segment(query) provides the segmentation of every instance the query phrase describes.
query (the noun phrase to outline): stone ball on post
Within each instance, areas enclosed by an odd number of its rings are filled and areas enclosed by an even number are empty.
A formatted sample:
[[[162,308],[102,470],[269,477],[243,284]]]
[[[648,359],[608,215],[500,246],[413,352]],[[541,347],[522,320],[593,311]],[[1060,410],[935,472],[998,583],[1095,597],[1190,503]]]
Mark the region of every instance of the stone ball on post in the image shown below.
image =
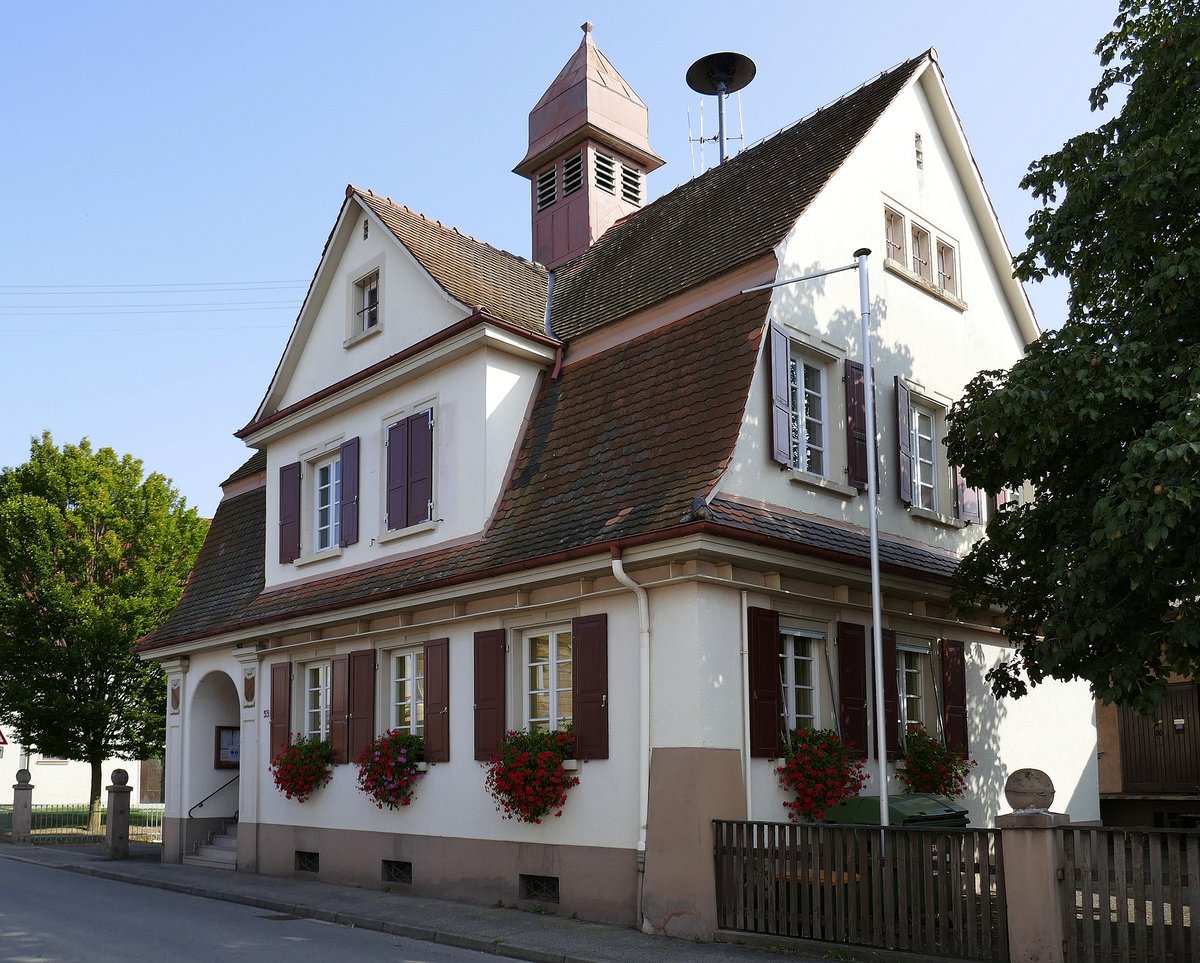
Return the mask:
[[[1055,795],[1054,786],[1049,776],[1039,769],[1024,768],[1015,771],[1009,776],[1005,784],[1005,798],[1014,811],[1027,810],[1049,810]]]

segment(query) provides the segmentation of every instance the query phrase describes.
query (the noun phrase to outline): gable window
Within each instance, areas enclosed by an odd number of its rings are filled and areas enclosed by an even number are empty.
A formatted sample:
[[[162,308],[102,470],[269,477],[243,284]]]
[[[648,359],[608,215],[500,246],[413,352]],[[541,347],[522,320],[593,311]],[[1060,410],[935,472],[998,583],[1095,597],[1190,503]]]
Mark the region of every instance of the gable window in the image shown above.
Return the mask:
[[[905,263],[904,224],[904,217],[890,208],[885,208],[885,235],[886,257],[901,264]]]
[[[425,726],[425,653],[423,649],[391,653],[391,728],[416,735],[423,735]]]
[[[536,211],[541,211],[555,204],[557,200],[557,189],[556,170],[553,166],[537,175],[536,183]]]
[[[958,287],[954,248],[942,240],[938,240],[936,247],[937,259],[937,286],[948,294],[958,296]]]
[[[357,315],[359,319],[358,331],[365,332],[372,329],[379,323],[379,271],[374,271],[356,282],[357,298],[358,304]]]
[[[434,429],[433,410],[429,408],[400,419],[387,426],[385,435],[386,473],[385,529],[396,531],[429,521],[433,518],[433,435]]]
[[[930,235],[928,231],[913,223],[911,231],[912,263],[912,272],[927,281],[931,281],[930,248]]]
[[[307,665],[304,670],[304,708],[303,731],[306,738],[325,739],[329,734],[331,687],[330,666],[328,662]]]
[[[324,551],[339,545],[340,537],[340,521],[338,507],[341,501],[342,477],[342,466],[340,457],[336,456],[316,464],[314,471],[315,476],[314,503],[314,542],[316,552]]]
[[[527,635],[524,640],[525,652],[525,700],[526,708],[524,722],[530,731],[552,731],[570,726],[572,719],[572,635],[568,626]]]
[[[567,158],[563,162],[563,197],[569,196],[580,190],[583,184],[583,154],[581,152]]]
[[[782,627],[779,634],[780,679],[783,699],[781,716],[784,731],[789,732],[796,729],[817,727],[819,721],[817,675],[818,654],[825,635],[812,631]]]

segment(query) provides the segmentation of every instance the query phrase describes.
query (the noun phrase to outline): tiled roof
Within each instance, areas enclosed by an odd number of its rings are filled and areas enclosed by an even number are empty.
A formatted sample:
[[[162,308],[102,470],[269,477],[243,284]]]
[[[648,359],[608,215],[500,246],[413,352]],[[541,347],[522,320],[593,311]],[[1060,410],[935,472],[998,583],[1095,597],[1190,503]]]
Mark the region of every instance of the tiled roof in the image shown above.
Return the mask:
[[[778,134],[684,184],[610,230],[585,253],[556,272],[551,323],[556,337],[567,340],[629,315],[773,250],[927,57],[923,55],[906,62]]]
[[[265,486],[220,501],[180,602],[160,629],[149,637],[171,639],[197,636],[210,629],[235,622],[263,588],[265,555]]]
[[[237,469],[221,483],[223,487],[244,479],[252,477],[266,470],[266,451],[256,451]]]
[[[346,191],[373,210],[421,265],[452,298],[469,307],[483,307],[493,315],[535,332],[544,331],[547,279],[546,269],[540,265],[492,247],[373,193],[350,186]]]

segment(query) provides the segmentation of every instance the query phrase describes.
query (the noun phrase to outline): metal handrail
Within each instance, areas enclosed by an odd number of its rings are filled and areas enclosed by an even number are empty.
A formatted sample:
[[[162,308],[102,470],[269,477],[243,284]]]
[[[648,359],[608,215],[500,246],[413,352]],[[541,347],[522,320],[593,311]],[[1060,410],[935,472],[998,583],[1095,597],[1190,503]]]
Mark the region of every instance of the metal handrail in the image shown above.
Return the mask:
[[[204,803],[239,779],[240,773],[234,776],[219,788],[210,793],[200,801],[191,807],[188,811],[187,818],[193,818],[194,811],[203,807]]]

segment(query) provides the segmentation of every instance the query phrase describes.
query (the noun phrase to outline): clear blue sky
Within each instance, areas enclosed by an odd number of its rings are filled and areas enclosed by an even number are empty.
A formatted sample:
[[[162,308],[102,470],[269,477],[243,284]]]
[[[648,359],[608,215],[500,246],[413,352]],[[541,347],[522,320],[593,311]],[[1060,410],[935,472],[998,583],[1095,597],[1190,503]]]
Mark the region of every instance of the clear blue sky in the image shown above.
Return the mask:
[[[737,49],[756,60],[758,77],[742,96],[746,140],[757,141],[930,45],[938,48],[947,83],[1011,247],[1019,251],[1033,200],[1016,186],[1029,163],[1100,120],[1088,111],[1087,94],[1100,72],[1092,50],[1115,16],[1116,0],[1012,0],[1008,4],[772,2],[438,3],[84,3],[5,3],[0,38],[0,97],[5,135],[0,155],[0,403],[0,466],[26,460],[31,436],[49,428],[59,444],[83,438],[141,457],[147,469],[163,472],[207,516],[215,510],[221,482],[249,453],[231,434],[250,419],[264,394],[349,182],[374,190],[496,246],[529,256],[528,183],[510,171],[526,150],[528,112],[581,40],[580,23],[594,21],[596,42],[650,108],[652,145],[669,162],[648,181],[653,197],[692,177],[687,109],[696,128],[699,98],[683,82],[688,64],[708,52]],[[1057,326],[1064,311],[1064,285],[1030,290],[1041,325]],[[715,108],[709,101],[705,132],[715,127]]]

